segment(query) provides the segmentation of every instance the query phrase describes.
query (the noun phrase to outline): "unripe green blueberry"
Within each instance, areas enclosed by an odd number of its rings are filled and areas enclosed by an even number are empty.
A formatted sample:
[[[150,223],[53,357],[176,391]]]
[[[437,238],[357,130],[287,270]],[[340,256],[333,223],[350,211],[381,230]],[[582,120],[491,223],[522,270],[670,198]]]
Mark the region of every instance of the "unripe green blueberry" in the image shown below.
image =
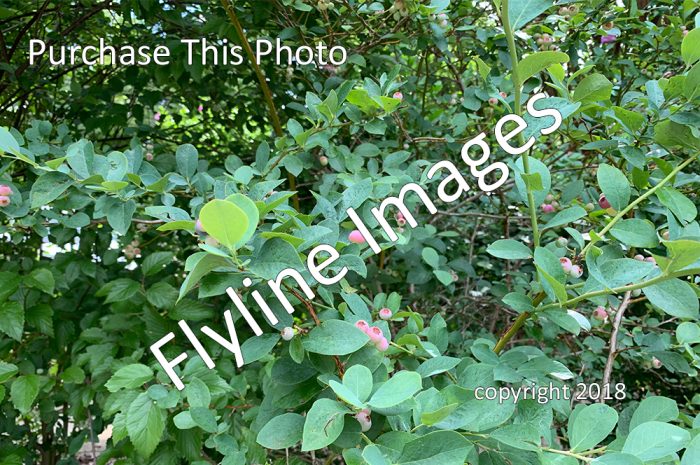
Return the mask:
[[[670,238],[670,232],[668,230],[664,230],[661,235],[664,240],[669,240]]]
[[[283,340],[288,341],[289,341],[294,337],[295,333],[293,328],[289,327],[286,327],[281,330],[281,336]]]
[[[584,207],[584,208],[587,212],[591,212],[596,209],[593,203],[587,203]]]
[[[636,298],[637,297],[641,296],[642,292],[641,289],[636,289],[631,292],[631,296]]]
[[[559,247],[563,248],[568,246],[568,241],[567,239],[563,237],[559,237],[556,241],[556,245]]]
[[[327,166],[329,161],[327,156],[322,156],[318,158],[321,165],[322,166]]]
[[[547,194],[545,198],[545,201],[548,202],[552,202],[555,198],[553,194]]]

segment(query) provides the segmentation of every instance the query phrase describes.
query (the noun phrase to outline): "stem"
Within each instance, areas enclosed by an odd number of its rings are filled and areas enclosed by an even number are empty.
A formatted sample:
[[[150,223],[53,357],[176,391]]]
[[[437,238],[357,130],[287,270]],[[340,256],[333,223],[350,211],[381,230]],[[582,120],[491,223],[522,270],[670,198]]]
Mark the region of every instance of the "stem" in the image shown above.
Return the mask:
[[[255,55],[233,7],[229,0],[221,0],[222,5],[228,16],[230,21],[234,27],[249,60],[253,68],[260,85],[264,98],[268,107],[270,118],[276,135],[280,138],[283,134],[283,130],[277,110],[273,100],[272,93],[264,75],[256,60]],[[296,179],[289,171],[287,174],[290,190],[296,190]],[[295,194],[293,198],[295,209],[299,211],[299,203],[298,196]]]
[[[622,302],[618,308],[614,318],[612,332],[610,337],[609,352],[604,371],[602,383],[603,386],[609,384],[612,372],[614,361],[617,355],[617,340],[619,329],[621,325],[624,314],[630,302],[631,291],[627,291],[625,294]],[[599,400],[602,403],[606,402],[603,395]]]
[[[521,103],[522,83],[519,74],[518,66],[519,60],[513,32],[509,18],[509,0],[503,0],[501,10],[501,19],[508,46],[512,66],[511,77],[514,89],[514,99],[513,112],[518,116],[522,115]],[[529,213],[533,231],[533,240],[535,248],[540,246],[540,235],[537,220],[537,212],[534,203],[534,195],[528,183],[526,182]],[[523,170],[526,175],[530,175],[529,156],[527,152],[522,154],[523,165]],[[524,143],[522,131],[518,136],[521,143]]]
[[[559,450],[555,449],[547,448],[543,448],[544,451],[561,455],[572,457],[585,462],[587,463],[592,461],[593,459],[585,456],[568,451]]]
[[[601,231],[598,235],[602,238],[611,228],[631,210],[644,200],[652,195],[667,183],[684,168],[695,160],[696,156],[692,156],[679,165],[657,184],[635,200],[617,214]],[[591,240],[584,248],[578,256],[585,257],[586,253],[596,242],[595,240]]]
[[[528,318],[530,317],[531,313],[529,312],[525,312],[520,314],[514,323],[500,339],[496,345],[493,350],[496,354],[500,353],[506,345],[523,325]]]

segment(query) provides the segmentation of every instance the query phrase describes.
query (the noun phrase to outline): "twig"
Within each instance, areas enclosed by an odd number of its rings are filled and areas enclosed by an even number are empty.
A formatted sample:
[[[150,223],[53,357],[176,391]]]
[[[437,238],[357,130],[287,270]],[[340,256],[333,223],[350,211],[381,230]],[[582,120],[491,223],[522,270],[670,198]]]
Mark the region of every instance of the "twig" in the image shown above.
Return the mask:
[[[612,333],[610,339],[609,351],[607,360],[604,371],[602,382],[602,386],[609,384],[612,372],[614,361],[617,355],[617,337],[625,311],[629,304],[631,295],[631,291],[627,291],[624,295],[622,302],[618,308],[614,319]],[[603,395],[599,400],[600,402],[604,402]]]

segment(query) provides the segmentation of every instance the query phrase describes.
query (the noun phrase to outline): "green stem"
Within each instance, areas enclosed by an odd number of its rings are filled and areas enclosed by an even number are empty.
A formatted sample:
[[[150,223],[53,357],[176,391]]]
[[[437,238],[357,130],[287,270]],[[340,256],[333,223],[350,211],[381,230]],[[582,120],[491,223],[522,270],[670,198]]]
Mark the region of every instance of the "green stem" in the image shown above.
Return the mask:
[[[587,463],[592,461],[593,459],[585,456],[568,451],[554,449],[548,448],[543,448],[544,451],[556,454],[563,455],[575,458],[579,460],[583,461]]]
[[[511,77],[514,89],[514,101],[513,110],[516,116],[522,116],[521,100],[522,84],[519,73],[518,66],[519,60],[514,35],[509,18],[509,0],[503,0],[501,10],[501,18],[506,38],[510,56],[512,69],[511,73]],[[527,194],[529,211],[533,232],[533,240],[535,247],[539,247],[540,243],[540,236],[537,219],[537,212],[532,189],[527,184]],[[529,156],[527,152],[522,154],[523,165],[523,170],[526,175],[530,175]],[[518,136],[522,145],[524,143],[522,131]]]
[[[683,169],[695,160],[696,154],[679,165],[657,184],[635,200],[619,212],[613,218],[598,234],[601,238],[621,219],[630,211],[636,207],[640,203],[652,195],[667,183]],[[579,255],[584,258],[587,252],[596,242],[596,240],[592,239],[583,249]]]

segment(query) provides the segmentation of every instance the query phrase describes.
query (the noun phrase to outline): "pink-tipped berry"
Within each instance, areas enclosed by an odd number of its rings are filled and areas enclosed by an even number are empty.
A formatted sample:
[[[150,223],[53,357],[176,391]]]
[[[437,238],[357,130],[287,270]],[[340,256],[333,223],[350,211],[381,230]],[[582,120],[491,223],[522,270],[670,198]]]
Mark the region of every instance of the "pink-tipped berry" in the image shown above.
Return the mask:
[[[606,319],[608,315],[605,308],[602,306],[598,306],[594,311],[593,313],[593,317],[597,320],[602,321],[606,320]]]
[[[365,333],[368,333],[369,329],[369,327],[368,323],[364,320],[360,320],[355,323],[355,325],[356,327]]]
[[[566,257],[563,257],[559,259],[561,267],[562,267],[563,271],[567,274],[571,272],[573,265],[570,259]]]
[[[394,99],[403,100],[403,94],[400,92],[398,91],[394,93],[393,96]]]
[[[359,230],[353,230],[349,235],[349,239],[351,243],[361,244],[366,242],[365,238]]]
[[[9,186],[5,185],[0,185],[0,196],[9,196],[12,194],[12,190]]]
[[[370,430],[372,426],[371,417],[371,411],[367,409],[363,409],[355,415],[356,420],[360,423],[362,432],[366,432]]]
[[[0,196],[0,207],[6,207],[10,205],[11,204],[11,200],[9,197],[5,196]]]
[[[371,326],[373,327],[370,327],[367,334],[372,342],[377,343],[384,337],[381,328],[375,326]]]
[[[569,274],[573,277],[576,278],[580,278],[583,274],[583,269],[578,265],[573,265]]]
[[[393,315],[392,311],[388,308],[382,308],[379,312],[379,317],[383,320],[389,320],[392,316]]]
[[[379,352],[385,352],[389,349],[389,344],[388,340],[384,337],[381,337],[383,338],[379,341],[375,343],[375,346]]]
[[[544,213],[551,213],[555,211],[555,207],[553,205],[544,203],[546,204],[541,204],[541,208]]]

